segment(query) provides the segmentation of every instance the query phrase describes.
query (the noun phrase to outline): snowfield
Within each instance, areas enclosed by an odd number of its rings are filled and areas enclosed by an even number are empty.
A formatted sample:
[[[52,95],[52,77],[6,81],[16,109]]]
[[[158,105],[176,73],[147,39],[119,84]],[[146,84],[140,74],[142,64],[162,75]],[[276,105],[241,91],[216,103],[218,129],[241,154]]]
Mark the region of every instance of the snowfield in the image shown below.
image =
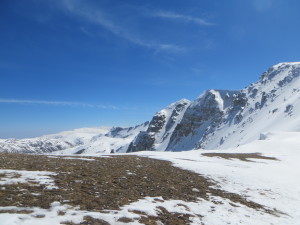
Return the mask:
[[[81,146],[90,143],[91,139],[96,135],[101,136],[106,134],[110,129],[109,127],[98,127],[96,128],[81,128],[50,135],[46,135],[39,137],[35,138],[19,139],[0,139],[0,146],[1,152],[26,153],[47,153],[55,151],[59,151],[65,149],[73,148],[77,146]]]
[[[66,221],[71,221],[75,223],[80,223],[87,217],[104,220],[110,224],[144,224],[139,222],[142,215],[155,217],[159,214],[167,212],[177,216],[189,215],[189,224],[208,224],[212,225],[227,224],[261,224],[278,225],[285,224],[298,225],[300,220],[300,172],[299,168],[300,154],[300,132],[263,133],[261,139],[245,145],[225,150],[196,150],[181,152],[147,152],[129,153],[132,155],[170,161],[176,167],[197,173],[216,182],[213,188],[243,196],[249,201],[262,205],[266,209],[257,209],[217,196],[210,196],[208,200],[200,198],[196,201],[185,201],[178,199],[164,199],[160,196],[143,196],[137,201],[121,206],[119,210],[106,210],[99,212],[92,212],[68,205],[66,198],[66,203],[53,202],[50,209],[15,207],[1,207],[0,211],[6,212],[0,214],[0,225],[27,224],[59,224]],[[18,214],[23,210],[31,210],[31,214]],[[0,184],[7,182],[6,178],[0,177]],[[200,191],[199,188],[191,187],[192,191],[196,193]],[[135,173],[127,171],[128,176],[134,176]],[[58,211],[64,211],[63,215],[57,216]],[[130,223],[122,222],[122,218],[126,218]],[[34,175],[35,171],[23,173],[24,174],[30,173]],[[10,174],[17,171],[6,171]],[[117,158],[123,154],[115,154]],[[69,155],[65,160],[73,158]],[[13,209],[15,213],[8,212]]]
[[[142,152],[138,154],[144,156],[171,161],[175,166],[204,175],[218,182],[217,188],[244,195],[249,199],[253,201],[277,210],[282,213],[279,218],[275,217],[268,219],[265,223],[255,215],[251,216],[251,223],[245,221],[241,224],[300,224],[300,168],[299,164],[300,160],[300,133],[296,132],[288,132],[284,133],[270,133],[262,135],[265,140],[258,140],[246,145],[235,148],[223,150],[196,150],[176,153],[172,152]],[[230,160],[217,157],[206,157],[200,154],[202,153],[260,153],[265,156],[274,157],[279,160],[248,159],[252,161],[242,161],[234,158]],[[220,213],[220,217],[227,213],[224,211]],[[238,215],[237,218],[245,217],[247,215]],[[232,216],[229,221],[234,225],[239,223],[232,223]],[[220,221],[214,224],[223,224]]]

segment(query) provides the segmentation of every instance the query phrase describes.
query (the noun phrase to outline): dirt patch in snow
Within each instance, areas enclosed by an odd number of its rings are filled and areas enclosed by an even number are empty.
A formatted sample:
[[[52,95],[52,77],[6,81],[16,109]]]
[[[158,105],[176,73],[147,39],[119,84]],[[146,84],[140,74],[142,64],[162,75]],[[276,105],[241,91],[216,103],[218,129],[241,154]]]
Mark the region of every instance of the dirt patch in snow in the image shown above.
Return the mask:
[[[135,156],[113,156],[108,158],[86,157],[94,160],[93,161],[65,159],[59,157],[55,158],[51,158],[41,155],[33,155],[0,153],[0,169],[7,169],[33,171],[44,171],[55,172],[57,175],[49,175],[54,180],[55,186],[59,189],[49,189],[45,183],[38,186],[33,186],[27,183],[4,185],[0,185],[0,206],[35,207],[50,208],[51,203],[56,201],[62,204],[67,204],[75,207],[78,206],[82,210],[104,212],[104,210],[117,210],[124,206],[143,198],[147,196],[153,197],[160,196],[165,200],[175,199],[187,201],[188,202],[195,201],[199,198],[208,200],[210,196],[218,196],[249,207],[266,212],[272,213],[259,204],[249,201],[244,197],[239,195],[212,188],[216,184],[210,180],[204,177],[192,172],[173,167],[170,162]],[[161,213],[156,217],[152,217],[145,215],[141,217],[140,222],[146,224],[156,224],[156,221],[160,221],[164,224],[189,224],[191,215],[178,215],[173,213],[169,213],[166,209],[160,208]],[[83,224],[93,224],[93,222],[89,223],[92,218],[87,218]],[[124,222],[129,219],[123,218]],[[243,156],[242,159],[248,158]]]
[[[238,159],[244,161],[252,162],[253,161],[248,159],[257,159],[274,160],[278,160],[278,159],[274,157],[270,157],[264,156],[259,153],[204,153],[201,155],[209,157],[218,157],[226,159]]]

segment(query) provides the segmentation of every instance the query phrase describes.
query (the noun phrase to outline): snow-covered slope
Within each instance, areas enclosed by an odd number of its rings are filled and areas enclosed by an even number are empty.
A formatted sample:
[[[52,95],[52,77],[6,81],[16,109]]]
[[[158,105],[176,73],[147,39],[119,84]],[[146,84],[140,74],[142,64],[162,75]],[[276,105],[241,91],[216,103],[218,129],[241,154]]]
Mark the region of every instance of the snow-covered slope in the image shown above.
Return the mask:
[[[114,152],[122,153],[127,151],[129,145],[133,140],[140,132],[144,132],[148,128],[149,122],[144,123],[134,127],[124,128],[118,127],[114,127],[106,133],[101,133],[92,137],[90,141],[83,145],[78,146],[60,151],[54,152],[54,154],[87,154],[110,153],[116,153]]]
[[[42,136],[42,137],[26,139],[0,139],[0,151],[5,152],[34,153],[46,153],[67,154],[83,154],[81,153],[92,154],[96,153],[125,152],[127,149],[129,144],[139,132],[146,130],[148,126],[148,122],[135,127],[125,128],[116,127],[110,128],[106,127],[94,128],[84,128],[67,131],[56,134]]]
[[[65,131],[57,134],[41,136],[42,137],[23,139],[0,139],[0,151],[5,152],[12,152],[33,153],[44,153],[62,150],[65,149],[86,144],[96,135],[108,133],[107,132],[111,129],[107,127],[99,127],[97,128],[82,128],[69,131]]]
[[[259,138],[260,133],[270,131],[300,131],[300,63],[281,63],[272,67],[262,75],[259,81],[247,87],[240,91],[229,91],[211,90],[207,91],[194,101],[189,107],[172,135],[170,143],[166,149],[170,151],[177,151],[202,148],[207,149],[226,148],[233,147],[250,142]]]
[[[170,105],[164,109],[155,114],[155,115],[151,121],[147,130],[138,134],[134,140],[130,145],[127,152],[133,152],[138,151],[142,149],[145,150],[149,150],[164,151],[167,147],[169,143],[171,135],[174,131],[176,126],[181,120],[187,108],[191,103],[191,102],[185,99],[176,102]]]
[[[185,152],[145,152],[133,153],[140,155],[165,160],[171,161],[174,166],[189,170],[210,178],[219,184],[214,188],[245,196],[249,200],[265,206],[278,212],[278,214],[268,214],[253,210],[243,206],[233,207],[228,204],[228,201],[220,199],[217,204],[212,207],[205,210],[205,205],[212,203],[203,201],[195,208],[195,214],[201,208],[202,223],[207,224],[245,224],[274,225],[289,224],[298,225],[300,220],[300,173],[299,169],[300,151],[300,132],[279,132],[277,133],[267,133],[263,134],[263,140],[257,140],[236,148],[212,150],[208,151],[204,149]],[[239,160],[235,155],[251,154],[260,154],[267,157],[274,157],[278,160],[274,160],[259,158],[248,158],[248,161]],[[213,157],[207,157],[215,153],[222,155],[232,154],[232,158],[223,158],[217,155]]]

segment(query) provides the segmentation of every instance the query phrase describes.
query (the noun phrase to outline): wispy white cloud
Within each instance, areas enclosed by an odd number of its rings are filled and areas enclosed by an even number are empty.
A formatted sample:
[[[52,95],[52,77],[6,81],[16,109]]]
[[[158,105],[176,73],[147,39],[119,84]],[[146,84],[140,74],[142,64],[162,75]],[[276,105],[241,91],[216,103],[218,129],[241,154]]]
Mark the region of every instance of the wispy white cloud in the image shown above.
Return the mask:
[[[254,6],[257,11],[262,12],[267,10],[271,8],[274,2],[274,0],[253,0],[253,2]]]
[[[192,66],[191,71],[198,74],[203,73],[202,69],[196,68],[197,67],[193,67]]]
[[[118,107],[109,105],[103,105],[93,104],[78,102],[60,101],[54,101],[36,100],[29,100],[11,99],[0,99],[0,103],[22,104],[28,104],[43,105],[62,106],[82,107],[96,108],[107,109],[119,109]]]
[[[96,39],[97,37],[97,36],[88,30],[84,27],[80,27],[79,30],[83,33],[91,38]]]
[[[97,25],[109,31],[115,35],[128,41],[136,45],[149,48],[149,49],[153,49],[158,52],[162,51],[179,52],[184,51],[184,48],[174,44],[158,43],[154,41],[142,39],[135,34],[124,27],[117,24],[109,18],[103,10],[97,9],[90,6],[85,2],[80,0],[60,0],[59,5],[63,10],[71,14],[79,17],[84,20]],[[87,32],[82,31],[85,33]]]
[[[211,26],[215,24],[209,22],[204,19],[187,15],[179,14],[174,12],[168,11],[156,11],[151,13],[152,16],[155,17],[170,19],[186,22],[190,22],[194,23],[198,25],[205,26]]]

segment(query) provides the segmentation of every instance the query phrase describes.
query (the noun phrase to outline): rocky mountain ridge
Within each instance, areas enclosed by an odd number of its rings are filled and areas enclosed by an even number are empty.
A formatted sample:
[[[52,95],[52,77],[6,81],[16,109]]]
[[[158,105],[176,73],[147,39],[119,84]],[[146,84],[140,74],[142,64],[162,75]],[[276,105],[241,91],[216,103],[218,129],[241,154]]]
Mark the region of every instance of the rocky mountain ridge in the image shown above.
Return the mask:
[[[145,150],[158,151],[181,151],[193,149],[216,149],[229,148],[248,143],[259,138],[261,133],[273,131],[300,131],[300,62],[282,63],[273,66],[263,73],[258,82],[251,84],[245,88],[237,91],[221,90],[207,90],[192,102],[183,99],[170,105],[154,115],[151,121],[132,128],[121,128],[117,127],[90,133],[80,129],[73,131],[72,135],[53,135],[34,139],[8,140],[0,140],[0,151],[35,153],[52,152],[63,154],[83,153],[88,154],[118,152],[133,152]]]

